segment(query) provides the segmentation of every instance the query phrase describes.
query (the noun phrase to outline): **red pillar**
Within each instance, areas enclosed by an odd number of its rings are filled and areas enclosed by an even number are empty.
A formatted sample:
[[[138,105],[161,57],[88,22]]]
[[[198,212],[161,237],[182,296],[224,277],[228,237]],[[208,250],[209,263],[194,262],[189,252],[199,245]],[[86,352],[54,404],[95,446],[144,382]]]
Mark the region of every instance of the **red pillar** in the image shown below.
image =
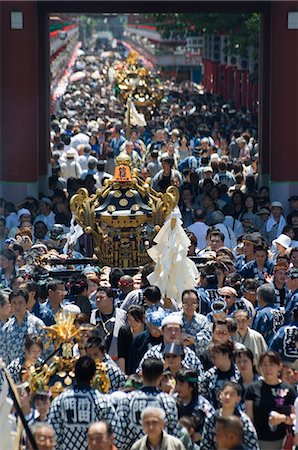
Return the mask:
[[[298,194],[297,159],[297,139],[298,107],[298,30],[290,30],[287,28],[289,11],[298,10],[298,1],[293,2],[288,1],[284,2],[272,2],[271,11],[271,42],[270,101],[271,105],[270,142],[270,162],[269,166],[271,187],[272,193],[271,197],[276,198],[283,198],[287,208],[287,197],[293,193]]]
[[[38,191],[39,159],[38,154],[38,138],[39,134],[38,119],[38,49],[37,26],[37,6],[35,1],[19,2],[0,2],[0,23],[1,51],[0,55],[1,71],[0,99],[1,121],[0,154],[0,195],[14,201],[23,199],[27,195],[36,195]],[[11,14],[13,10],[23,12],[23,29],[11,29]]]

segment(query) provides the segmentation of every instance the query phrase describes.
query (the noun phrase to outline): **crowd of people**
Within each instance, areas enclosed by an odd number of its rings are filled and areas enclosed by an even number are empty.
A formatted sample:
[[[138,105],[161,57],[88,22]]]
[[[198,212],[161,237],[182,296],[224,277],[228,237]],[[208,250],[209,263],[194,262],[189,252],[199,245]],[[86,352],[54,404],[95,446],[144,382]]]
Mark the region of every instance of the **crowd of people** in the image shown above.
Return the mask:
[[[17,205],[0,198],[0,355],[18,389],[21,409],[40,450],[129,450],[149,449],[202,450],[282,450],[294,446],[298,364],[298,195],[292,195],[287,208],[276,198],[271,198],[269,187],[258,187],[258,161],[257,118],[245,109],[237,111],[216,96],[203,92],[192,82],[176,83],[173,79],[163,82],[164,99],[145,126],[126,129],[124,110],[112,83],[110,70],[127,52],[121,44],[110,53],[106,43],[100,48],[87,47],[76,62],[75,69],[85,73],[85,77],[68,85],[64,94],[56,101],[51,119],[51,153],[52,175],[49,179],[49,190],[40,194],[40,198],[27,197]],[[74,273],[67,279],[50,276],[50,258],[64,262],[69,258],[81,259],[86,254],[84,234],[70,242],[74,224],[68,201],[79,187],[85,187],[91,195],[113,176],[116,158],[122,153],[130,155],[132,165],[144,180],[150,176],[154,190],[164,193],[172,184],[180,190],[179,210],[185,231],[190,241],[188,254],[197,264],[199,275],[195,285],[184,291],[181,298],[163,298],[158,286],[150,285],[147,277],[154,269],[154,263],[143,265],[133,277],[119,267],[99,267],[95,259],[93,265],[76,265]],[[72,309],[79,334],[72,351],[76,359],[73,383],[56,398],[46,388],[32,393],[24,375],[31,368],[47,360],[52,350],[46,346],[47,330],[43,327],[55,324],[55,314],[62,309]],[[110,387],[108,393],[102,393],[92,385],[98,360],[106,364]]]

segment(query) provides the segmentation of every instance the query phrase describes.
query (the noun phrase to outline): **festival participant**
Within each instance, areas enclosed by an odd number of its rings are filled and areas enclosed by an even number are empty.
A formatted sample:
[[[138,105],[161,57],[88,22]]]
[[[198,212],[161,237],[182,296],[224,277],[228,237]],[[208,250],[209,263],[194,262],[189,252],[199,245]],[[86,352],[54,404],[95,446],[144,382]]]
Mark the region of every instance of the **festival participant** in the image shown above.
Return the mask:
[[[161,325],[162,327],[163,343],[152,347],[146,352],[141,361],[138,368],[139,372],[143,363],[149,358],[157,358],[163,361],[163,355],[162,353],[165,345],[169,343],[181,343],[182,337],[182,329],[183,323],[181,317],[176,313],[171,313],[164,318]],[[200,361],[193,350],[188,347],[184,347],[184,352],[183,365],[187,368],[193,368],[197,370],[200,377],[202,371],[202,366]]]
[[[248,386],[259,379],[259,376],[256,369],[255,364],[255,360],[252,351],[247,348],[243,349],[237,349],[235,353],[235,361],[236,365],[240,372],[241,376],[239,380],[239,384],[241,385],[243,391],[242,396],[242,400],[244,397],[244,395]]]
[[[235,311],[234,316],[237,322],[237,331],[235,337],[235,341],[242,344],[253,353],[254,358],[258,361],[260,355],[267,350],[267,344],[262,334],[255,330],[249,327],[250,319],[248,311],[239,309],[238,311]]]
[[[142,436],[141,419],[141,414],[143,410],[154,402],[155,405],[160,407],[164,410],[167,423],[167,430],[170,435],[178,436],[177,421],[178,423],[178,416],[176,404],[174,398],[168,394],[160,391],[158,387],[163,376],[163,364],[161,360],[154,358],[147,358],[142,365],[143,386],[140,390],[134,391],[121,400],[117,408],[118,418],[117,427],[115,428],[117,441],[118,446],[124,450],[131,448],[133,443]]]
[[[275,307],[275,295],[274,288],[270,284],[266,283],[258,287],[257,294],[259,309],[258,309],[252,325],[252,328],[262,334],[267,344],[269,343],[273,336],[277,331],[284,323],[284,313],[279,309]]]
[[[8,293],[5,292],[0,290],[0,334],[3,327],[8,320],[11,314],[11,307],[10,305]]]
[[[200,381],[199,390],[200,394],[204,396],[215,408],[219,408],[219,392],[225,381],[238,381],[240,378],[240,373],[235,365],[233,361],[234,351],[234,344],[229,340],[222,343],[210,343],[209,349],[214,366],[205,373]]]
[[[286,325],[281,327],[273,337],[269,344],[269,349],[278,353],[280,356],[283,362],[291,363],[295,363],[298,357],[298,349],[296,345],[296,339],[298,335],[298,304],[296,303],[293,308],[291,312],[291,318],[290,322]]]
[[[136,442],[135,442],[131,448],[133,450],[145,450],[148,448],[161,448],[172,450],[185,450],[185,448],[180,440],[175,437],[170,435],[165,432],[166,420],[165,413],[162,408],[149,406],[144,409],[141,414],[141,418],[143,430],[145,436],[141,438]]]
[[[106,353],[106,349],[104,340],[100,337],[91,336],[88,339],[85,347],[87,355],[91,357],[95,362],[99,361],[105,363],[107,366],[107,374],[109,378],[110,382],[110,393],[118,390],[124,386],[126,378],[122,371]]]
[[[238,383],[231,381],[227,381],[222,387],[220,393],[220,399],[221,407],[215,411],[215,413],[206,418],[203,430],[202,439],[200,443],[200,450],[211,450],[215,449],[216,443],[216,425],[217,419],[222,417],[227,418],[225,417],[235,416],[239,418],[243,426],[244,435],[243,440],[244,448],[248,450],[259,450],[258,439],[256,431],[249,417],[243,412],[239,406],[242,395],[242,388]]]
[[[106,342],[107,353],[108,353],[114,361],[118,359],[118,337],[120,328],[126,324],[126,311],[122,309],[114,307],[114,298],[115,294],[113,289],[100,286],[97,291],[96,300],[96,304],[97,308],[92,313],[90,321],[92,324],[97,325],[100,336],[104,338]]]
[[[105,421],[99,421],[91,424],[88,430],[88,450],[116,450],[114,443],[115,436],[114,435],[113,430],[109,423]]]
[[[196,416],[196,424],[195,433],[198,433],[197,436],[201,436],[206,418],[210,418],[214,413],[214,409],[208,400],[199,394],[197,372],[191,369],[181,369],[176,375],[176,386],[175,390],[178,395],[177,400],[179,418],[184,417],[189,417]]]
[[[7,364],[11,363],[14,360],[24,354],[23,353],[26,334],[33,334],[44,335],[43,331],[44,323],[33,315],[27,311],[27,304],[29,296],[27,291],[20,289],[13,292],[9,295],[9,299],[11,307],[12,316],[6,323],[1,330],[0,349],[0,355]]]
[[[246,411],[248,415],[254,423],[258,436],[260,448],[262,450],[281,450],[283,440],[286,434],[286,426],[291,426],[293,422],[291,415],[296,397],[296,393],[293,387],[281,381],[279,375],[282,367],[280,356],[274,352],[265,352],[260,356],[259,363],[261,373],[263,378],[248,386],[245,396]]]
[[[127,325],[122,326],[119,331],[118,340],[118,364],[121,369],[123,373],[128,373],[130,365],[130,360],[134,358],[134,354],[131,352],[133,340],[140,334],[144,331],[145,326],[144,321],[144,308],[138,305],[133,305],[128,308],[127,315]]]
[[[54,429],[51,425],[45,422],[35,422],[30,428],[39,450],[55,450],[56,448],[56,437]],[[29,442],[29,450],[33,450],[33,448]]]
[[[88,356],[83,356],[76,361],[75,370],[75,386],[66,390],[52,401],[48,417],[48,421],[53,427],[56,433],[58,450],[87,450],[87,433],[90,423],[100,420],[106,420],[113,428],[117,420],[117,414],[108,396],[100,394],[98,390],[94,390],[90,386],[96,371],[96,365],[92,358]]]
[[[216,424],[216,441],[218,450],[245,450],[242,444],[244,439],[244,433],[243,426],[239,418],[234,416],[230,416],[226,417],[221,416],[217,417]]]
[[[30,370],[32,370],[32,367],[36,367],[43,350],[43,346],[42,339],[38,335],[30,334],[25,335],[24,350],[20,356],[15,359],[9,364],[7,368],[14,382],[18,384],[28,380],[30,375]]]

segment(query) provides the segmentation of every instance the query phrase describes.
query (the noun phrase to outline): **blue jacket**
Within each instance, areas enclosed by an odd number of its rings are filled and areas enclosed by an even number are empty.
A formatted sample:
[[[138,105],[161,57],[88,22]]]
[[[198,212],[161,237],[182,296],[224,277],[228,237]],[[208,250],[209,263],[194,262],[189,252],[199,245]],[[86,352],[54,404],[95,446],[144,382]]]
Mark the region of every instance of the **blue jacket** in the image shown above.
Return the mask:
[[[268,344],[272,339],[274,335],[280,327],[284,325],[284,313],[280,309],[270,306],[265,306],[257,311],[253,324],[252,328],[257,331],[261,333]]]
[[[296,346],[296,336],[298,336],[298,321],[293,321],[286,325],[281,327],[271,341],[269,345],[269,350],[275,351],[279,353],[283,361],[294,362],[298,357],[298,349]]]

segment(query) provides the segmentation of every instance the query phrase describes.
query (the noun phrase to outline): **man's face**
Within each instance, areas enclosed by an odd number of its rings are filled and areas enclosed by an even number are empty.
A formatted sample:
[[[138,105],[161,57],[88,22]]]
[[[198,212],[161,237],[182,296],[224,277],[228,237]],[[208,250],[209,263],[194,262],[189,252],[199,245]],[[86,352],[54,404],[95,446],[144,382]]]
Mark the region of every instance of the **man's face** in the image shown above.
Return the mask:
[[[228,328],[226,324],[217,324],[213,332],[213,340],[216,342],[226,342],[229,338],[230,335],[229,334]]]
[[[233,294],[227,289],[222,288],[221,290],[220,288],[220,296],[226,301],[228,309],[229,309],[232,307],[236,300],[236,296]]]
[[[34,435],[39,450],[55,450],[56,442],[54,431],[49,429],[48,427],[42,427],[36,431],[35,436]]]
[[[47,227],[42,223],[37,223],[34,227],[34,234],[36,239],[44,239],[46,235],[47,231]]]
[[[220,236],[211,236],[210,241],[210,246],[211,250],[216,252],[219,248],[223,246],[224,244]]]
[[[88,431],[88,450],[109,450],[112,448],[113,444],[113,436],[109,436],[107,432],[107,428],[106,424],[102,423],[96,423],[92,425],[91,425]]]
[[[164,421],[160,419],[158,415],[152,413],[145,416],[142,423],[144,434],[146,434],[150,441],[150,438],[156,438],[161,435],[162,432],[164,427]]]
[[[167,324],[163,329],[163,336],[164,344],[175,342],[176,343],[180,343],[181,339],[182,329],[181,331],[181,326],[178,324]]]
[[[108,297],[106,292],[104,291],[98,291],[96,295],[96,305],[99,310],[101,310],[101,308],[105,309],[107,307],[111,306],[111,305],[113,302],[113,298]]]
[[[27,306],[25,298],[20,295],[16,297],[14,297],[10,300],[12,315],[13,315],[18,319],[22,320],[25,316],[27,310]]]
[[[65,285],[63,284],[58,284],[55,290],[49,290],[49,298],[53,301],[58,302],[56,303],[61,303],[64,299],[67,292],[65,289]]]
[[[193,314],[195,313],[198,306],[198,300],[195,294],[193,293],[189,293],[184,295],[182,300],[183,310],[187,315],[191,315],[189,313]]]

